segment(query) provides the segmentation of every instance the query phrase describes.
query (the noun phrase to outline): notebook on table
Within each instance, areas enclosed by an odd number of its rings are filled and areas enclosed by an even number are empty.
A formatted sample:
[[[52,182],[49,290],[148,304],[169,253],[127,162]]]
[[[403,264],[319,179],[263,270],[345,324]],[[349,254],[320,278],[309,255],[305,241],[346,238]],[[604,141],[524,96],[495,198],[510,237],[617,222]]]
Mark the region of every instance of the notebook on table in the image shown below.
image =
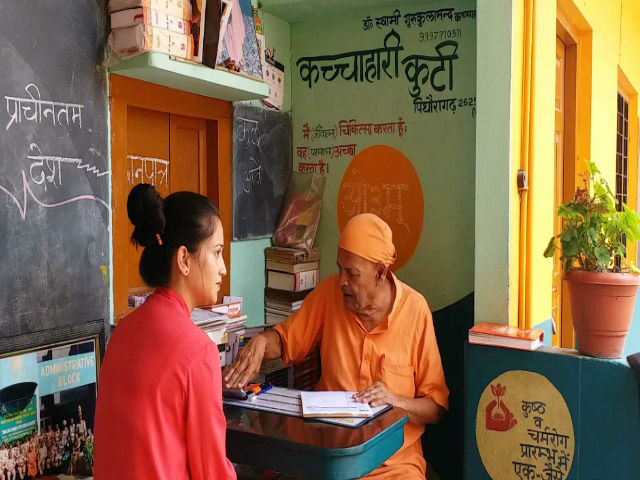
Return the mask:
[[[357,392],[339,391],[301,391],[302,417],[309,418],[337,417],[341,418],[350,417],[356,417],[367,418],[372,416],[372,410],[368,403],[362,403],[354,400],[353,395]]]
[[[302,391],[298,390],[279,387],[273,387],[272,389],[255,397],[251,400],[243,400],[227,398],[223,398],[224,405],[237,406],[249,409],[263,411],[297,417],[303,417],[302,408],[301,395]],[[355,428],[365,424],[372,419],[391,409],[392,405],[384,405],[376,407],[370,407],[372,415],[369,417],[335,417],[309,418],[309,420],[332,424],[346,427]]]

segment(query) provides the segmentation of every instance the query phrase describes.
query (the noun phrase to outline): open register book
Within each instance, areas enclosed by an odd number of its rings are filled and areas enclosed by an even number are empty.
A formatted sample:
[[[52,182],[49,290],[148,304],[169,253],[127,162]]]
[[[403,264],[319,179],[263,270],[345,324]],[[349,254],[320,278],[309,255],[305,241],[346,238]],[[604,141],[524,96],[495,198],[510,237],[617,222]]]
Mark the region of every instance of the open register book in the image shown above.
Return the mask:
[[[365,418],[373,415],[371,407],[366,403],[357,402],[352,398],[355,392],[339,391],[303,391],[300,393],[302,406],[302,416],[306,418],[359,417]]]
[[[243,400],[223,398],[223,404],[229,405],[297,417],[303,417],[303,411],[301,395],[305,393],[314,393],[303,391],[279,387],[274,387],[263,394],[259,394],[251,400]],[[362,404],[371,409],[371,414],[366,417],[356,417],[352,416],[342,417],[330,417],[325,414],[321,417],[314,417],[308,419],[311,421],[317,421],[352,428],[356,428],[392,408],[392,405],[384,405],[376,407],[370,407],[366,404]],[[353,392],[332,392],[342,394],[349,393],[349,399]]]

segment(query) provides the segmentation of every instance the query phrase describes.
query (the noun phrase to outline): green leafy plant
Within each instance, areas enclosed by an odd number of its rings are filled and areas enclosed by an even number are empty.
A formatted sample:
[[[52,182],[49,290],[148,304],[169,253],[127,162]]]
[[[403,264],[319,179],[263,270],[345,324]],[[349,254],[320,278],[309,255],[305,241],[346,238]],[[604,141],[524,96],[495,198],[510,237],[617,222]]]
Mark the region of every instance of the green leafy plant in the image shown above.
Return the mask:
[[[587,161],[588,175],[584,177],[585,188],[577,188],[574,198],[569,202],[558,206],[558,215],[563,218],[563,228],[559,234],[551,238],[543,256],[552,258],[556,250],[560,249],[565,274],[574,269],[599,272],[616,272],[627,271],[640,272],[632,262],[627,263],[625,259],[627,251],[625,243],[640,240],[640,217],[624,203],[621,211],[616,210],[616,197],[594,163]],[[621,267],[617,266],[615,261],[616,255],[622,259]],[[590,181],[592,187],[590,195],[587,187]]]

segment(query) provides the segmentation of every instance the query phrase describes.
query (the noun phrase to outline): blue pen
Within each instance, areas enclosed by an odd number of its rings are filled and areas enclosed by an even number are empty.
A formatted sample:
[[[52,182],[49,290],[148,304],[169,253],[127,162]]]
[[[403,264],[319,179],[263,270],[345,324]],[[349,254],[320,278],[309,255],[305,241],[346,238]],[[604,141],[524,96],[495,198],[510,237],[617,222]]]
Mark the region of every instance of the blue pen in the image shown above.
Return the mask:
[[[258,395],[259,395],[273,388],[273,385],[268,385],[260,390],[257,394]]]

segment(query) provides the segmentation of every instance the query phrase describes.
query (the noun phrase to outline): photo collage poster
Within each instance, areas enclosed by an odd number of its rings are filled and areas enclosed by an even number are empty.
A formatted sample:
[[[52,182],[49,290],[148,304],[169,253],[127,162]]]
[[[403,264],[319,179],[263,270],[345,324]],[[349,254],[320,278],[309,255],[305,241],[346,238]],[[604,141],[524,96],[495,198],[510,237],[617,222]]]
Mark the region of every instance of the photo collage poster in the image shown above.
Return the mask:
[[[96,339],[89,339],[10,355],[0,358],[0,471],[10,478],[55,478],[59,475],[69,475],[83,477],[92,473],[93,459],[93,421],[96,403],[98,362]]]

